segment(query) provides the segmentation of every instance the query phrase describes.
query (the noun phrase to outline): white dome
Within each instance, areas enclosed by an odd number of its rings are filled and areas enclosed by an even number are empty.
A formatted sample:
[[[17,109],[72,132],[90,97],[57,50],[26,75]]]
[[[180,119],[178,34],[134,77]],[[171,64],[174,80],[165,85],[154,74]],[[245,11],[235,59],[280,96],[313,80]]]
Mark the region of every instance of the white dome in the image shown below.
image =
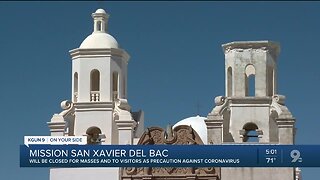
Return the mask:
[[[95,13],[100,13],[107,14],[104,9],[97,9]]]
[[[118,43],[114,37],[113,37],[109,34],[102,32],[95,32],[90,35],[81,43],[80,48],[86,49],[99,48],[118,48]]]
[[[206,124],[204,120],[207,119],[204,117],[197,116],[193,117],[190,117],[182,120],[175,124],[173,127],[174,129],[177,126],[182,125],[186,125],[190,126],[197,132],[204,144],[207,144],[207,128]]]

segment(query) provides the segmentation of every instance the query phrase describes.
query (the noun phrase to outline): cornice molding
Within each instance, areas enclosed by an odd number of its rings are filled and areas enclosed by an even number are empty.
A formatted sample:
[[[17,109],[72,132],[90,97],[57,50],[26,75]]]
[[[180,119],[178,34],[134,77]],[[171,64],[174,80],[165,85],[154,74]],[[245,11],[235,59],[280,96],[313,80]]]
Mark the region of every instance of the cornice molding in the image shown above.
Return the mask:
[[[114,102],[76,102],[78,103],[74,103],[75,112],[88,111],[112,111],[114,106],[113,103]]]
[[[230,106],[262,106],[270,106],[272,102],[272,98],[267,96],[263,97],[229,97],[227,98],[230,104]]]
[[[279,128],[294,128],[295,123],[295,119],[293,118],[284,118],[286,119],[282,118],[277,118],[275,119],[277,124]]]
[[[48,126],[50,130],[50,132],[65,132],[66,122],[47,122]]]
[[[125,50],[121,49],[110,48],[104,49],[87,49],[77,48],[69,51],[69,52],[73,61],[74,60],[80,58],[87,58],[106,57],[119,57],[123,60],[124,60],[128,63],[130,57],[128,53]]]
[[[276,42],[270,41],[234,41],[236,42],[232,42],[224,44],[222,46],[224,53],[226,54],[233,51],[240,52],[250,50],[250,51],[254,50],[268,52],[275,58],[273,59],[277,59],[278,55],[280,52],[280,44]]]

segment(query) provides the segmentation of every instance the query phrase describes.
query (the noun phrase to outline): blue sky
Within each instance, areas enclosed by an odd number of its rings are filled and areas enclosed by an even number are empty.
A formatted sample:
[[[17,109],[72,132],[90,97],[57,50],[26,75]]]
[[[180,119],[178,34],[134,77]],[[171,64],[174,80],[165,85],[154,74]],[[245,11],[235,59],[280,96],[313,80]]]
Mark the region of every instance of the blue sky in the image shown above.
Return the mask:
[[[320,88],[319,56],[320,28],[320,2],[0,2],[0,74],[1,84],[0,95],[2,103],[0,103],[2,131],[1,161],[0,176],[6,179],[48,179],[48,168],[19,168],[19,145],[23,143],[23,135],[49,135],[49,130],[46,124],[54,113],[60,112],[60,101],[71,98],[71,59],[68,51],[77,47],[92,31],[92,22],[91,13],[98,8],[103,8],[110,13],[109,31],[130,55],[128,82],[128,100],[134,110],[144,109],[146,126],[165,126],[198,113],[205,117],[213,107],[214,96],[224,95],[224,56],[220,44],[241,40],[273,40],[281,43],[281,51],[278,61],[278,93],[287,96],[286,104],[297,120],[296,125],[298,129],[296,144],[320,144],[319,131],[318,105]],[[319,168],[303,168],[303,180],[311,180],[318,176]],[[200,107],[198,112],[197,103]]]

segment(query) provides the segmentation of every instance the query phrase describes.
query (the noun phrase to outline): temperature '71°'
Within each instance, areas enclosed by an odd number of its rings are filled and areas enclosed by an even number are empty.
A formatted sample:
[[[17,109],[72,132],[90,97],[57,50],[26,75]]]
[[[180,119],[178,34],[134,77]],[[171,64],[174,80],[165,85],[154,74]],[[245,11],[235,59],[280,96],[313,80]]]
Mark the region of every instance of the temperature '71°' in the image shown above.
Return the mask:
[[[267,164],[272,163],[274,163],[276,161],[276,157],[266,157],[266,160]]]

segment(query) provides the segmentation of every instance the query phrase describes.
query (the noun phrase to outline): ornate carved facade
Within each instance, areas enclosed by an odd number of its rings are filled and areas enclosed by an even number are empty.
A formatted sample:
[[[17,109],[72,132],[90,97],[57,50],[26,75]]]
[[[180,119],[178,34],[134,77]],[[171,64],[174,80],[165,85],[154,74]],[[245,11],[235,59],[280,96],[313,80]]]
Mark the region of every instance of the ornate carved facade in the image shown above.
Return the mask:
[[[166,167],[162,168],[158,167],[144,167],[138,168],[132,167],[134,168],[122,168],[122,180],[137,180],[144,179],[161,180],[165,179],[176,180],[188,179],[199,180],[219,180],[220,169],[212,167],[204,168],[188,167],[184,168],[174,167]],[[196,131],[194,131],[192,127],[185,125],[175,127],[172,131],[172,127],[168,127],[166,132],[164,129],[157,127],[152,127],[147,129],[139,140],[138,144],[143,145],[157,145],[161,144],[170,145],[203,145],[203,143]]]

